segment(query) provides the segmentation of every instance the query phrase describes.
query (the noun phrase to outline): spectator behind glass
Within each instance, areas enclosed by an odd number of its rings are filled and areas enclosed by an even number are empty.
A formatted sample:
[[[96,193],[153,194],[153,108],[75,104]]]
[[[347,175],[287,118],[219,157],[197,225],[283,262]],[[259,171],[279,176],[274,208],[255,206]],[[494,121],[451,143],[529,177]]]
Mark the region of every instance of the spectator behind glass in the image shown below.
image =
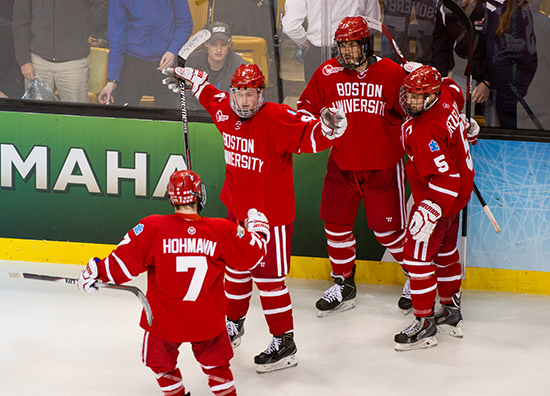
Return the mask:
[[[531,8],[534,24],[534,31],[536,35],[536,46],[538,62],[537,70],[531,83],[527,94],[524,99],[531,108],[544,130],[550,130],[550,113],[547,102],[548,92],[547,85],[550,80],[550,17],[546,15],[540,10],[541,0],[535,0]],[[533,129],[534,125],[526,111],[518,104],[518,128]]]
[[[90,72],[89,60],[90,46],[87,41],[91,38],[98,38],[106,25],[109,0],[16,0],[13,9],[13,31],[16,58],[21,68],[22,74],[29,82],[33,80],[36,74],[47,83],[52,90],[57,90],[61,101],[88,102],[88,80]]]
[[[24,93],[24,77],[22,76],[20,68],[15,58],[14,45],[12,31],[12,23],[8,20],[3,18],[11,18],[11,12],[7,13],[4,13],[4,9],[0,9],[0,97],[6,97],[20,99]]]
[[[110,48],[107,83],[98,96],[99,103],[138,106],[143,95],[154,95],[156,107],[172,108],[176,102],[174,95],[163,86],[161,70],[174,66],[178,52],[191,35],[193,28],[193,22],[187,0],[110,0],[107,36]]]
[[[486,37],[487,45],[487,65],[488,75],[491,91],[489,110],[496,110],[496,119],[491,116],[491,111],[485,111],[486,125],[491,126],[498,126],[509,129],[517,129],[517,105],[520,99],[525,96],[537,69],[537,63],[536,40],[533,25],[533,20],[528,3],[523,0],[509,0],[502,3],[497,0],[487,0],[485,22],[483,32]]]
[[[211,38],[205,44],[205,50],[197,51],[191,54],[186,62],[186,66],[196,69],[205,71],[209,75],[208,82],[220,90],[228,92],[233,74],[239,65],[247,63],[244,59],[232,51],[231,31],[228,25],[222,22],[214,21],[207,28],[212,34]],[[192,95],[190,91],[186,91],[188,110],[199,110],[203,109],[198,100]]]
[[[310,80],[313,74],[323,61],[321,48],[322,44],[322,22],[324,19],[322,15],[321,4],[321,0],[287,0],[285,4],[285,14],[282,20],[283,32],[296,43],[297,46],[307,48],[303,59],[304,67],[304,73],[306,84]],[[331,0],[330,13],[331,11],[330,42],[328,45],[332,46],[332,39],[336,30],[342,19],[346,16],[354,16],[358,15],[370,17],[379,20],[381,14],[378,0]],[[303,26],[304,22],[307,18],[307,31]]]
[[[410,56],[409,28],[411,20],[411,15],[413,11],[416,18],[417,24],[413,25],[416,29],[416,38],[415,61],[431,66],[431,56],[432,35],[434,31],[437,0],[384,0],[384,17],[383,22],[386,26],[407,60],[409,60]],[[387,39],[383,36],[381,46],[381,56],[390,58],[398,63],[400,63],[392,47]]]

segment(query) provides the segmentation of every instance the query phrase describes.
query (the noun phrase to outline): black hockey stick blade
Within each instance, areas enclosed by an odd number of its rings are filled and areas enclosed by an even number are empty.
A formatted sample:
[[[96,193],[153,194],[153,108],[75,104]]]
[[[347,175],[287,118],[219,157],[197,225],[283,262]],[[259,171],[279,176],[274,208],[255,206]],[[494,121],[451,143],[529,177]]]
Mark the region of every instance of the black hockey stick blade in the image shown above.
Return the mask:
[[[182,47],[178,53],[178,66],[183,67],[190,54],[207,41],[211,37],[211,33],[208,29],[203,29],[194,34]]]
[[[456,3],[452,0],[441,0],[437,8],[440,8],[441,4],[450,10],[459,20],[468,31],[471,32],[475,29],[470,19],[461,6]]]
[[[151,327],[153,320],[152,310],[149,303],[145,295],[139,288],[134,286],[120,285],[110,283],[96,282],[94,286],[105,288],[121,290],[130,292],[137,296],[141,303],[144,309],[148,323]],[[38,274],[15,272],[9,272],[10,277],[57,282],[77,285],[78,279]]]

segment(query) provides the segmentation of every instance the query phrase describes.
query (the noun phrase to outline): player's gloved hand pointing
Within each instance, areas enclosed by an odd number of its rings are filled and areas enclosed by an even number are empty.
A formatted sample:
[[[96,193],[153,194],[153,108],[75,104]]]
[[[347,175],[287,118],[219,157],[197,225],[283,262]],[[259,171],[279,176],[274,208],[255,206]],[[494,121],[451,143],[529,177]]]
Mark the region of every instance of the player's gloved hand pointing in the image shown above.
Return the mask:
[[[89,293],[95,293],[97,290],[97,286],[94,285],[98,279],[98,270],[97,263],[101,260],[97,258],[92,258],[87,265],[80,275],[77,282],[78,288],[83,291]]]
[[[191,90],[194,96],[204,86],[208,78],[208,74],[202,70],[198,70],[187,67],[183,68],[177,67],[175,68],[162,69],[162,74],[169,76],[163,80],[163,84],[167,85],[169,89],[173,90],[175,93],[179,92],[179,80],[185,80],[186,88]]]
[[[441,209],[439,205],[429,200],[423,200],[413,215],[409,225],[409,229],[413,239],[422,242],[427,242],[435,227],[440,217],[441,219]]]
[[[332,140],[341,136],[345,131],[347,127],[347,119],[345,113],[339,108],[330,107],[332,108],[323,108],[320,114],[322,130],[323,134],[329,139]]]
[[[265,215],[253,208],[248,210],[247,217],[245,224],[246,229],[250,232],[254,232],[262,234],[265,238],[267,244],[270,239],[270,229],[268,221]]]

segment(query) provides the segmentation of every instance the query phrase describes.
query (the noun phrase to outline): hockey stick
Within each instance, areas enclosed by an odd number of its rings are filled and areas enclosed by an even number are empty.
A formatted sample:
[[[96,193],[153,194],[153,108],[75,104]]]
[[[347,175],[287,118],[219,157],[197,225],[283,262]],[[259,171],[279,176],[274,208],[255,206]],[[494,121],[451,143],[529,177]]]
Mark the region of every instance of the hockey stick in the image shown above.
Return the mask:
[[[138,297],[144,309],[148,323],[151,327],[153,320],[152,310],[149,303],[145,295],[139,288],[134,286],[120,285],[109,283],[105,283],[97,281],[94,286],[98,287],[128,291]],[[9,272],[10,277],[29,279],[57,282],[77,285],[78,279],[74,278],[58,277],[54,276],[16,272]]]
[[[208,40],[211,36],[211,32],[207,29],[203,29],[194,34],[182,47],[178,53],[178,66],[184,67],[187,59],[191,53]],[[180,95],[180,101],[182,117],[185,157],[185,162],[188,170],[191,170],[190,148],[188,127],[187,104],[185,90],[185,82],[181,80],[179,81]]]
[[[525,100],[521,95],[513,83],[509,83],[511,89],[516,96],[520,103],[535,125],[538,131],[539,130],[544,130],[543,126],[541,124],[530,107]]]
[[[391,45],[395,53],[404,67],[408,64],[401,51],[397,44],[391,35],[391,34],[385,25],[378,20],[374,19],[370,17],[362,16],[366,22],[368,27],[381,33],[387,38]]]

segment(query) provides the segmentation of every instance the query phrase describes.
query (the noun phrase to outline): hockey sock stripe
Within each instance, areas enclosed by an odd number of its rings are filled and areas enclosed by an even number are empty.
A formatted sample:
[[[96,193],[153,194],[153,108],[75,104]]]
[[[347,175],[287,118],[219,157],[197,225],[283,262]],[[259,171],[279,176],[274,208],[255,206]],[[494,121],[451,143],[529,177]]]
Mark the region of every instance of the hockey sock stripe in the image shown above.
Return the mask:
[[[244,295],[239,295],[229,294],[226,290],[225,294],[227,298],[234,300],[241,300],[249,298],[252,296],[252,292],[250,292]]]
[[[285,307],[273,309],[264,309],[263,311],[265,315],[271,315],[289,311],[290,310],[292,310],[292,306],[291,304]]]
[[[227,266],[226,267],[226,272],[229,272],[236,275],[250,275],[250,271],[239,271],[234,269]]]
[[[218,385],[212,386],[210,388],[214,393],[219,391],[228,389],[234,386],[234,381],[232,381]]]
[[[411,288],[411,294],[416,295],[425,294],[435,290],[437,286],[438,285],[434,285],[427,288],[419,290],[415,290]]]
[[[454,247],[456,248],[453,251],[449,252],[440,252],[438,253],[438,257],[445,257],[450,256],[456,252],[458,252],[458,247]]]
[[[325,233],[332,236],[343,236],[352,234],[352,231],[338,232],[331,231],[329,230],[325,227]]]
[[[261,278],[253,277],[254,282],[257,283],[268,283],[283,282],[284,284],[285,277],[283,276],[284,277],[272,278]]]
[[[338,265],[347,264],[352,262],[356,259],[356,255],[354,255],[351,257],[347,259],[341,259],[341,260],[333,258],[333,257],[329,255],[329,258],[332,264]]]
[[[455,281],[461,279],[461,275],[456,275],[458,276],[444,277],[439,277],[437,278],[438,282],[450,282]]]
[[[262,297],[274,297],[281,296],[285,294],[288,294],[288,290],[285,286],[285,288],[281,290],[271,291],[264,291],[260,290],[258,294]]]
[[[252,281],[252,277],[250,276],[246,278],[235,278],[231,277],[226,274],[225,277],[226,281],[237,283],[245,283],[250,282]]]
[[[336,241],[328,239],[327,240],[327,245],[334,248],[342,248],[355,247],[356,243],[356,240],[354,239],[351,241]]]

